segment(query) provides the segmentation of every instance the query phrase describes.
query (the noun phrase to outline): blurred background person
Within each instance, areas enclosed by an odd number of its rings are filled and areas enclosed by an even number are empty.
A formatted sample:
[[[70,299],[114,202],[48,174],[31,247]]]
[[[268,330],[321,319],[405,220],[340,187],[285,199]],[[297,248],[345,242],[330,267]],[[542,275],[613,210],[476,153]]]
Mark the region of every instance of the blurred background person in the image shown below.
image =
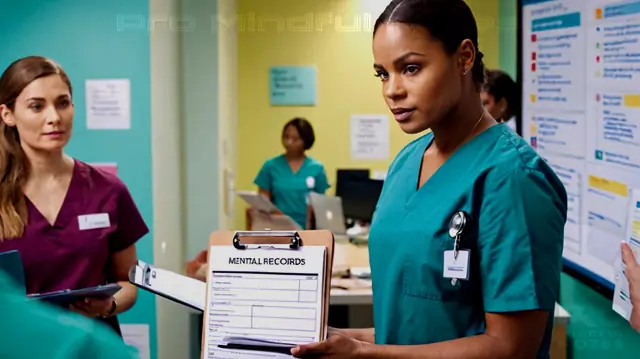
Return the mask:
[[[294,118],[285,124],[282,131],[282,142],[285,152],[267,160],[259,171],[254,181],[260,193],[272,201],[275,206],[284,214],[290,217],[302,228],[308,228],[311,224],[308,223],[310,211],[308,195],[311,191],[322,194],[330,187],[323,164],[307,155],[306,152],[311,149],[315,141],[315,136],[313,128],[309,121],[303,118]]]
[[[520,112],[520,95],[518,87],[515,81],[505,72],[500,70],[488,69],[486,72],[486,78],[482,88],[481,95],[482,102],[486,110],[500,123],[504,123],[515,132],[518,132],[516,121],[516,117]]]

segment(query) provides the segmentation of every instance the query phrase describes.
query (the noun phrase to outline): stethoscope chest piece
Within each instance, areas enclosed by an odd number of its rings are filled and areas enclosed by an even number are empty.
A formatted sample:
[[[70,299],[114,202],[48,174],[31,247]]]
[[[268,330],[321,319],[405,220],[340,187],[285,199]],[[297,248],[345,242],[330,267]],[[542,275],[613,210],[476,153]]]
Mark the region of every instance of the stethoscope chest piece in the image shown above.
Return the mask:
[[[461,211],[457,211],[450,220],[449,225],[449,237],[454,238],[459,237],[462,233],[467,223],[467,216],[465,212]]]

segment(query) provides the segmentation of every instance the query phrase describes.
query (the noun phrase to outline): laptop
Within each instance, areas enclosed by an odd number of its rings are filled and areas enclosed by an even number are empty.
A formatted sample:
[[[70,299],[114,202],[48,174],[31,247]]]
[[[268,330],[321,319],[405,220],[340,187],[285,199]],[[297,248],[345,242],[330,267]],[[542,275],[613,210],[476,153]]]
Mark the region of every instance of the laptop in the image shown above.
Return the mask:
[[[334,233],[334,235],[338,240],[338,237],[348,238],[346,225],[342,207],[342,202],[340,197],[329,197],[312,192],[310,195],[310,202],[314,212],[315,220],[317,229],[329,230]]]
[[[0,252],[0,271],[6,273],[9,278],[13,281],[16,287],[24,291],[26,296],[26,284],[23,265],[19,251],[15,250],[11,250],[13,251]]]

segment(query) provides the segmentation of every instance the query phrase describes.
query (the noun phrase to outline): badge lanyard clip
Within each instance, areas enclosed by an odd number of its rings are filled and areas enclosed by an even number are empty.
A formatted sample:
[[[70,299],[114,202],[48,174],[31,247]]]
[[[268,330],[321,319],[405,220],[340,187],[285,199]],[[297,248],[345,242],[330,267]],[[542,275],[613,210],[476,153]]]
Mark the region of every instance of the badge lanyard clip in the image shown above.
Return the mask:
[[[466,213],[462,211],[457,211],[452,217],[449,223],[449,236],[454,239],[453,254],[455,260],[457,260],[459,249],[459,243],[463,232],[467,223],[467,217]],[[451,284],[455,286],[457,282],[457,278],[452,278]]]

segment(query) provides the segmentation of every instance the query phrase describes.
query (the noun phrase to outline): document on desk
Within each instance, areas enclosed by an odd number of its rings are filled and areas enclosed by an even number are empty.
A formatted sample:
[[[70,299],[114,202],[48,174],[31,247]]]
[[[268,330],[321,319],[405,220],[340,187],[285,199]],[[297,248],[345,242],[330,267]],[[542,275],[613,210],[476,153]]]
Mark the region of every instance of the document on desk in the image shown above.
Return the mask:
[[[267,246],[262,248],[239,250],[233,247],[219,246],[210,250],[208,281],[208,305],[205,311],[205,335],[204,358],[210,359],[263,358],[290,358],[290,350],[294,345],[319,341],[323,323],[325,290],[324,276],[326,247],[320,246],[302,246],[295,250],[284,247],[275,248]]]
[[[631,192],[631,198],[628,213],[627,223],[626,240],[634,252],[636,259],[640,264],[640,190],[636,189]],[[629,284],[625,274],[624,264],[621,263],[615,277],[615,284],[613,302],[613,310],[627,320],[629,320],[633,307],[631,303],[629,291]]]

